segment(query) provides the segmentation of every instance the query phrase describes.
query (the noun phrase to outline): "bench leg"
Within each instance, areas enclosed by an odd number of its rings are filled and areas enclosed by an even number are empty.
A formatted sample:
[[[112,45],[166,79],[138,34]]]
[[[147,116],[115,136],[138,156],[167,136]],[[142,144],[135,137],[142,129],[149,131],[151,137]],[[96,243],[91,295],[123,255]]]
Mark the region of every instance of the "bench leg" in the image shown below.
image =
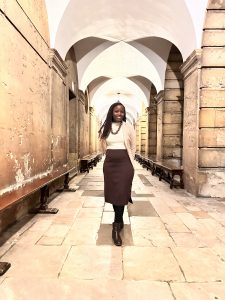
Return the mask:
[[[152,172],[151,173],[153,177],[156,171],[156,168],[153,164],[152,168]]]
[[[160,169],[159,181],[161,181],[163,177],[163,171],[164,170]]]
[[[184,188],[183,176],[184,175],[180,174],[180,188],[184,189],[182,188]]]
[[[170,189],[174,188],[173,187],[174,181],[174,176],[173,174],[170,180]]]
[[[2,276],[11,266],[11,264],[7,262],[0,262],[0,276]]]
[[[69,173],[65,175],[64,184],[63,192],[64,191],[71,192],[75,192],[76,190],[77,189],[71,188],[69,186]]]
[[[41,188],[41,191],[40,204],[39,208],[32,210],[32,213],[50,214],[55,214],[59,211],[58,210],[57,208],[48,208],[47,199],[48,201],[49,194],[49,190],[48,186],[45,186]]]

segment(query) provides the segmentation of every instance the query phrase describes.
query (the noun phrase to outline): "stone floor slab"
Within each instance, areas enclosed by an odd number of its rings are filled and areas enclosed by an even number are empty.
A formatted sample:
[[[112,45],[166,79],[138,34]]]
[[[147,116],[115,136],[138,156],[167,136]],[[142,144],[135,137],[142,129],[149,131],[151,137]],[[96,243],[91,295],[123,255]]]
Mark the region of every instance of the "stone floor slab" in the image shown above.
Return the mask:
[[[57,277],[58,273],[59,273],[65,259],[69,250],[69,246],[47,246],[20,244],[12,247],[4,256],[4,261],[7,261],[11,263],[11,268],[6,272],[7,277],[14,277],[18,278],[25,277]]]
[[[166,230],[146,230],[142,229],[140,230],[132,230],[132,234],[135,246],[148,246],[149,244],[156,247],[174,247],[176,246],[173,240],[170,236]]]
[[[151,182],[147,179],[145,175],[141,174],[137,174],[137,175],[140,179],[144,185],[148,186],[152,186]]]
[[[169,248],[143,247],[125,247],[123,251],[124,277],[125,279],[134,280],[143,280],[145,279],[159,281],[184,281],[184,278],[177,262]]]
[[[129,216],[158,216],[158,215],[153,207],[149,201],[140,201],[136,202],[131,206],[128,207],[128,212]]]
[[[178,247],[174,248],[171,248],[184,273],[186,279],[190,282],[206,282],[225,281],[225,262],[215,255],[211,250],[204,248],[185,248]]]
[[[27,278],[27,280],[22,279],[16,280],[12,278],[7,278],[0,288],[0,298],[10,300],[30,300],[31,298],[34,300],[62,300],[97,300],[101,299],[108,300],[122,299],[131,300],[135,300],[139,299],[146,300],[174,300],[169,285],[164,282],[141,281],[113,280],[98,279],[92,280],[60,279],[43,279]],[[26,284],[29,279],[29,285]],[[19,285],[20,289],[16,289]]]
[[[168,214],[165,214],[161,215],[161,218],[166,227],[168,231],[172,233],[173,232],[190,232],[189,228],[186,226],[184,224],[176,214],[172,213]]]
[[[224,300],[225,298],[225,284],[223,283],[212,283],[208,282],[210,283],[172,283],[170,284],[174,295],[177,300]]]
[[[132,216],[131,218],[130,216],[131,227],[132,225],[132,230],[135,229],[135,230],[139,229],[150,230],[148,231],[155,230],[165,230],[165,226],[159,217],[148,217],[136,216]]]
[[[112,225],[108,224],[101,224],[100,229],[99,227],[98,235],[96,243],[96,245],[114,245],[113,241],[112,240]],[[123,229],[120,234],[122,239],[122,246],[132,246],[134,245],[133,238],[130,225],[125,224]]]
[[[71,249],[63,267],[60,273],[60,277],[66,277],[80,279],[89,279],[89,280],[98,278],[109,279],[114,279],[121,280],[123,276],[122,263],[122,248],[114,246],[103,246],[99,247],[93,246],[72,246]]]
[[[181,247],[195,247],[193,248],[200,247],[205,247],[205,244],[198,239],[194,234],[190,232],[180,233],[172,233],[174,232],[170,233],[170,234],[174,241],[176,245],[176,246]]]
[[[63,242],[64,245],[94,245],[96,244],[97,234],[99,229],[100,223],[100,219],[92,218],[82,218],[76,220],[68,233],[65,237],[64,241]]]
[[[102,190],[86,190],[82,192],[82,196],[89,196],[100,197],[104,197],[104,191]]]
[[[101,207],[96,207],[94,208],[81,208],[78,214],[77,213],[77,218],[101,218],[102,216],[103,208]]]
[[[85,199],[83,205],[84,208],[88,208],[103,207],[104,205],[104,199],[99,197],[85,197]]]

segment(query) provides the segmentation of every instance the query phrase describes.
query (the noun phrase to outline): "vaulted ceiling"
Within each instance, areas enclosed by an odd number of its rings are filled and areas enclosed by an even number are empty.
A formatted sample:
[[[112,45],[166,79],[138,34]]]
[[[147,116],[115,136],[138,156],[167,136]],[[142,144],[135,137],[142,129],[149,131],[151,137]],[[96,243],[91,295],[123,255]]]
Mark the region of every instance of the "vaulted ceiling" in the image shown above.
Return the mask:
[[[194,49],[201,47],[201,43],[204,19],[208,0],[158,0],[126,1],[116,0],[112,1],[106,0],[63,0],[46,0],[48,15],[51,47],[56,49],[64,60],[69,48],[74,47],[77,62],[79,86],[84,92],[88,87],[90,98],[90,106],[95,106],[100,118],[104,118],[104,112],[111,103],[119,100],[126,105],[131,118],[136,119],[140,111],[141,105],[148,106],[152,83],[158,92],[164,89],[165,72],[169,53],[173,44],[179,49],[184,62]]]

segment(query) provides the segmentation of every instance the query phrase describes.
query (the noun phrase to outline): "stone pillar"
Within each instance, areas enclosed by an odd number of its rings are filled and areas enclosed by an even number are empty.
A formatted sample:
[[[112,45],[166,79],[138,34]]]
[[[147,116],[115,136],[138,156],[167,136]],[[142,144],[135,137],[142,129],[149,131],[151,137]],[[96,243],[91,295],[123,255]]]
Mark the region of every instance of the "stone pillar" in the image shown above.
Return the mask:
[[[156,156],[157,137],[157,107],[155,99],[152,97],[155,97],[155,93],[153,96],[151,92],[151,96],[150,105],[148,109],[149,119],[148,130],[149,128],[148,139],[149,139],[148,146],[148,152],[149,156]]]
[[[140,132],[141,126],[140,127],[141,120],[140,122],[141,118],[139,117],[136,122],[136,151],[140,153],[141,151],[141,130]]]
[[[50,85],[51,118],[52,138],[51,152],[52,156],[51,156],[53,167],[54,169],[67,163],[68,161],[69,146],[68,139],[69,118],[68,113],[69,109],[68,92],[66,86],[67,67],[61,57],[56,50],[52,49],[51,48],[49,57],[50,75],[51,84]]]
[[[149,107],[148,107],[146,108],[145,109],[145,155],[148,156],[149,156],[149,127],[150,123],[149,118],[150,114],[149,116]]]
[[[164,102],[163,121],[163,159],[169,160],[182,161],[182,143],[183,121],[183,77],[180,71],[180,67],[183,62],[182,57],[178,49],[174,46],[172,46],[168,60],[167,65],[165,76]]]
[[[224,46],[225,36],[225,1],[213,0],[209,0],[208,7],[204,27],[202,47],[202,61],[201,84],[200,110],[199,115],[199,169],[201,173],[201,180],[199,184],[199,194],[208,197],[225,197],[225,50]]]
[[[89,154],[89,114],[88,99],[86,94],[85,94],[80,90],[79,89],[78,96],[78,127],[79,125],[78,132],[78,154],[79,158],[81,158]]]
[[[78,102],[75,94],[70,90],[69,91],[69,159],[69,163],[72,167],[72,165],[78,167],[78,161],[77,148],[78,140],[77,131],[78,127],[77,120],[77,102]]]
[[[91,154],[97,151],[96,145],[96,141],[98,137],[97,134],[97,122],[95,114],[95,111],[93,107],[89,107],[90,122],[89,131],[89,139],[90,143],[89,148],[89,153]]]
[[[163,138],[163,107],[164,95],[164,91],[162,90],[155,97],[157,105],[157,138],[156,155],[156,160],[161,160],[163,157],[162,136]]]
[[[184,181],[185,189],[189,192],[196,195],[198,194],[198,149],[199,125],[199,113],[200,91],[201,60],[201,50],[195,50],[187,59],[181,68],[184,78],[184,93],[183,132],[183,155]]]
[[[148,133],[148,115],[147,111],[142,103],[142,112],[139,121],[139,125],[140,143],[141,147],[140,152],[145,155],[147,155],[148,139],[147,135]]]

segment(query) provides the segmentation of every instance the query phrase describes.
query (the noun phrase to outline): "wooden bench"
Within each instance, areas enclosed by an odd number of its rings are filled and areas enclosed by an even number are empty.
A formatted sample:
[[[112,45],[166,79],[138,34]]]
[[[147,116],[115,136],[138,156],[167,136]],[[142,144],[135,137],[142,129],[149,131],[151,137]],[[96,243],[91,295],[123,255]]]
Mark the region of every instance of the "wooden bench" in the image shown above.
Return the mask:
[[[153,176],[154,174],[158,175],[160,181],[163,179],[168,182],[169,182],[171,190],[174,186],[180,186],[178,187],[184,188],[183,179],[183,168],[180,164],[180,163],[173,162],[166,160],[156,161],[156,156],[154,155],[147,156],[141,153],[136,153],[135,156],[135,160],[137,160],[142,166],[148,170],[151,170]],[[179,176],[179,180],[180,181],[176,180],[175,176]]]
[[[152,155],[148,156],[138,153],[136,153],[135,156],[135,160],[137,160],[142,166],[142,167],[152,171],[154,166],[155,156],[156,155]]]
[[[153,162],[152,176],[153,175],[157,173],[159,175],[159,179],[160,181],[163,179],[169,183],[171,189],[175,186],[179,186],[180,188],[184,188],[183,177],[183,168],[179,163],[162,160],[162,161]],[[175,179],[175,176],[179,176],[179,181]]]
[[[88,155],[84,157],[80,160],[80,170],[81,174],[83,172],[88,172],[89,174],[89,170],[92,169],[93,169],[93,167],[97,165],[97,163],[101,160],[102,156],[102,154],[100,153],[94,153],[96,154]]]
[[[32,183],[27,183],[23,186],[17,189],[7,193],[3,194],[0,198],[0,212],[1,212],[28,196],[29,196],[40,190],[40,206],[30,212],[33,213],[56,214],[59,210],[56,208],[49,208],[48,205],[49,189],[49,185],[54,181],[63,177],[64,177],[64,181],[62,189],[59,191],[67,191],[74,192],[77,190],[69,188],[69,177],[70,173],[76,171],[76,167],[72,167],[68,166],[69,167],[63,167],[40,179],[35,179]],[[10,268],[11,264],[7,262],[0,262],[0,276],[2,275]]]

